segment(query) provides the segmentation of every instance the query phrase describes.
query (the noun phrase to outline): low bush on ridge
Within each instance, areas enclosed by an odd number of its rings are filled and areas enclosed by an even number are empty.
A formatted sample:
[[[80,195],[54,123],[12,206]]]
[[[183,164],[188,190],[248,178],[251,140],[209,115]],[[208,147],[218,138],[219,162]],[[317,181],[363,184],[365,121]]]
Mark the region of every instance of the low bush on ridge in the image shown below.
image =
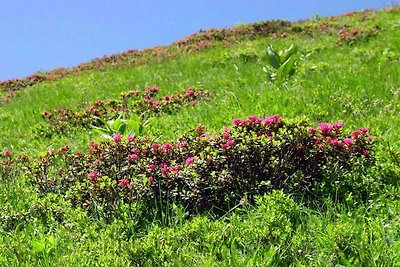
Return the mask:
[[[125,92],[120,95],[120,99],[116,100],[109,100],[105,101],[99,100],[95,101],[91,106],[84,103],[80,104],[77,110],[59,108],[53,111],[44,111],[42,114],[43,119],[48,123],[51,129],[50,133],[44,127],[36,127],[35,131],[41,136],[51,135],[53,133],[62,133],[71,128],[78,127],[90,128],[92,126],[103,126],[105,120],[116,119],[119,115],[123,115],[129,118],[132,114],[143,115],[150,117],[168,113],[170,114],[184,107],[196,105],[199,101],[211,98],[211,93],[199,89],[189,88],[184,92],[166,96],[156,99],[156,97],[160,89],[156,87],[149,87],[143,92],[136,90]]]
[[[176,143],[155,143],[147,137],[139,139],[130,136],[114,135],[114,140],[100,143],[92,143],[87,153],[80,152],[72,153],[66,145],[59,150],[52,150],[35,162],[30,169],[34,176],[34,181],[43,193],[61,193],[75,205],[91,209],[100,206],[112,207],[121,201],[128,203],[143,201],[149,205],[164,205],[171,202],[180,203],[192,213],[208,210],[226,211],[243,201],[253,202],[255,196],[269,192],[274,189],[282,189],[287,192],[324,196],[342,197],[349,192],[356,194],[368,193],[368,184],[364,184],[363,169],[374,164],[373,139],[366,128],[357,129],[346,136],[342,131],[343,122],[320,123],[318,128],[309,128],[303,123],[285,123],[280,116],[275,115],[266,118],[250,117],[246,119],[235,119],[231,128],[225,127],[220,134],[208,134],[201,125],[194,130],[178,139]]]

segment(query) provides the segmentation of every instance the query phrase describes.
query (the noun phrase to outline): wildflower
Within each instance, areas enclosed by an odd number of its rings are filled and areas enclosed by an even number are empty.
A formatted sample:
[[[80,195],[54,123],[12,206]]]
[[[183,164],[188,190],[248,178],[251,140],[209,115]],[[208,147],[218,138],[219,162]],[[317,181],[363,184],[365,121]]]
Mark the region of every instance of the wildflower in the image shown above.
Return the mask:
[[[233,124],[235,127],[238,126],[243,126],[244,122],[242,119],[237,118],[233,120]]]
[[[158,92],[160,89],[156,87],[149,87],[147,90],[147,91],[152,92]]]
[[[352,132],[352,136],[356,138],[361,134],[361,131],[360,130],[356,130]]]
[[[344,138],[343,141],[347,146],[348,144],[348,146],[352,144],[352,139],[350,138]]]
[[[133,160],[135,161],[139,159],[137,158],[139,158],[137,154],[129,154],[128,157]]]
[[[135,188],[133,182],[131,182],[128,184],[128,188],[131,190],[135,190],[133,189]]]
[[[196,131],[199,133],[203,133],[205,129],[205,126],[203,125],[199,125],[196,127]]]
[[[122,135],[118,133],[117,133],[113,135],[113,140],[117,143],[121,142],[122,138]]]
[[[173,145],[169,143],[164,143],[161,148],[164,152],[165,152],[173,148]]]
[[[370,153],[370,151],[368,150],[363,150],[362,153],[365,157],[369,157]]]
[[[63,146],[60,150],[61,153],[67,152],[69,149],[69,147],[67,146]]]
[[[150,184],[154,183],[155,179],[151,176],[149,177],[148,178],[148,183]]]
[[[278,115],[273,115],[268,117],[263,120],[262,119],[262,123],[266,125],[266,126],[276,123],[274,122],[282,121],[282,117],[281,117]]]
[[[130,181],[128,179],[124,178],[125,179],[120,179],[119,181],[119,185],[122,187],[127,187],[129,185]]]
[[[332,125],[333,127],[338,129],[343,127],[344,123],[339,121],[337,122],[332,123]]]
[[[176,147],[179,148],[183,148],[187,146],[187,142],[182,141],[178,141],[180,142],[177,142]]]
[[[321,132],[323,135],[327,135],[331,133],[333,129],[333,127],[330,123],[322,122],[324,123],[320,123],[318,127]]]
[[[314,128],[309,128],[308,131],[309,134],[314,135],[316,133],[316,129]]]
[[[223,149],[226,149],[230,147],[234,146],[235,142],[232,140],[228,140],[226,143],[221,145],[222,150]]]
[[[135,138],[130,135],[128,135],[127,138],[128,142],[136,142],[137,141],[136,138]]]
[[[364,132],[364,134],[368,132],[370,130],[367,128],[363,128],[365,127],[359,129],[363,134]]]
[[[157,168],[156,167],[154,164],[150,164],[149,166],[148,164],[148,169],[152,171],[153,171]]]
[[[155,143],[153,143],[152,145],[151,143],[151,148],[154,150],[158,150],[159,149],[159,145]]]
[[[194,157],[189,157],[185,160],[185,164],[188,165],[192,164],[194,161]]]
[[[6,149],[2,152],[3,157],[4,156],[5,157],[11,156],[11,154],[10,150]]]
[[[100,173],[95,171],[93,172],[92,172],[88,174],[88,178],[94,183],[97,183],[97,179],[100,177]]]
[[[181,168],[181,166],[179,165],[173,167],[171,167],[170,170],[172,173],[178,174]]]
[[[228,139],[230,138],[230,134],[228,133],[224,133],[223,135],[223,139],[227,140]]]

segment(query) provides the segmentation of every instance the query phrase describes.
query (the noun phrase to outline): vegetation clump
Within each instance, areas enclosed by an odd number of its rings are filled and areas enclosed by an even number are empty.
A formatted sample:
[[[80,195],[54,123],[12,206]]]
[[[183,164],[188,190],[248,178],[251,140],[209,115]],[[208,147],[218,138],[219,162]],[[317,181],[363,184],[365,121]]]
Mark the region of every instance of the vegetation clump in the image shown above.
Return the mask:
[[[44,193],[52,193],[65,194],[74,205],[91,208],[101,205],[112,206],[122,200],[127,203],[138,201],[149,203],[160,202],[164,205],[169,202],[180,203],[192,212],[211,210],[226,212],[245,198],[251,203],[255,196],[264,194],[276,189],[283,189],[285,192],[343,197],[348,190],[364,195],[368,193],[368,188],[363,188],[363,175],[359,172],[374,163],[373,137],[369,135],[367,128],[361,128],[346,136],[342,131],[343,122],[319,124],[318,129],[308,128],[301,124],[289,124],[284,122],[280,116],[274,115],[265,118],[251,117],[244,120],[235,118],[232,128],[225,128],[221,134],[208,134],[201,125],[190,133],[178,139],[176,143],[156,143],[147,137],[138,139],[131,136],[124,138],[119,134],[115,134],[113,141],[92,144],[87,153],[72,153],[66,145],[59,150],[50,151],[38,160],[32,170],[35,182]]]

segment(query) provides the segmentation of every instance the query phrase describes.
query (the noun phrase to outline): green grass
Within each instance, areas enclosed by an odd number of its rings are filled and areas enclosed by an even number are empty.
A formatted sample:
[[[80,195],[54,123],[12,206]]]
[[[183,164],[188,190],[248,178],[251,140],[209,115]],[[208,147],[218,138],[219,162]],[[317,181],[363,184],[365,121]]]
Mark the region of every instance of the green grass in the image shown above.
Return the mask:
[[[259,266],[400,266],[400,193],[399,189],[400,165],[400,75],[399,60],[388,60],[385,54],[388,49],[399,56],[400,39],[399,12],[372,12],[363,23],[359,16],[339,18],[336,22],[368,26],[381,26],[378,36],[350,45],[336,46],[337,36],[324,33],[311,35],[293,34],[286,38],[265,37],[244,41],[232,47],[217,46],[213,49],[153,64],[88,73],[77,76],[35,85],[26,89],[8,103],[0,106],[0,148],[7,148],[16,153],[26,153],[33,157],[51,147],[58,148],[67,144],[74,150],[87,149],[90,140],[98,137],[87,129],[48,139],[39,138],[32,133],[32,128],[43,122],[40,115],[43,110],[51,110],[61,107],[75,107],[83,101],[116,98],[122,92],[134,89],[143,90],[148,86],[158,86],[163,95],[181,91],[191,86],[211,91],[215,99],[158,119],[156,128],[147,132],[164,140],[173,140],[199,124],[203,124],[211,131],[218,130],[238,117],[242,118],[252,115],[260,116],[279,114],[288,120],[307,119],[311,124],[340,120],[351,127],[369,127],[378,140],[377,153],[381,168],[377,170],[389,183],[379,194],[362,204],[350,198],[342,203],[327,202],[316,208],[297,198],[276,193],[263,197],[255,206],[243,205],[221,217],[205,214],[187,218],[184,211],[177,206],[174,213],[161,217],[147,218],[139,203],[133,207],[120,206],[119,216],[110,222],[100,218],[93,218],[81,210],[73,208],[59,196],[42,197],[31,183],[29,176],[19,175],[3,182],[0,188],[0,213],[3,221],[0,227],[0,266]],[[288,47],[293,41],[298,45],[300,52],[310,54],[299,66],[298,71],[287,83],[280,85],[268,82],[261,68],[266,63],[265,47],[270,43],[279,48]]]

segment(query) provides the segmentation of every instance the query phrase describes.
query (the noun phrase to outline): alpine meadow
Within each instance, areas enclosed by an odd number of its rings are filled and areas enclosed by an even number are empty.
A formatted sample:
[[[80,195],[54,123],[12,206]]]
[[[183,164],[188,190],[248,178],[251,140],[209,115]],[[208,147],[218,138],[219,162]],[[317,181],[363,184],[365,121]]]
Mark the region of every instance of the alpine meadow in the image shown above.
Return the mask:
[[[369,266],[400,266],[400,5],[378,10],[363,10],[332,17],[316,17],[296,22],[282,21],[265,21],[228,28],[204,30],[168,45],[105,56],[71,68],[61,68],[0,82],[0,266]]]

